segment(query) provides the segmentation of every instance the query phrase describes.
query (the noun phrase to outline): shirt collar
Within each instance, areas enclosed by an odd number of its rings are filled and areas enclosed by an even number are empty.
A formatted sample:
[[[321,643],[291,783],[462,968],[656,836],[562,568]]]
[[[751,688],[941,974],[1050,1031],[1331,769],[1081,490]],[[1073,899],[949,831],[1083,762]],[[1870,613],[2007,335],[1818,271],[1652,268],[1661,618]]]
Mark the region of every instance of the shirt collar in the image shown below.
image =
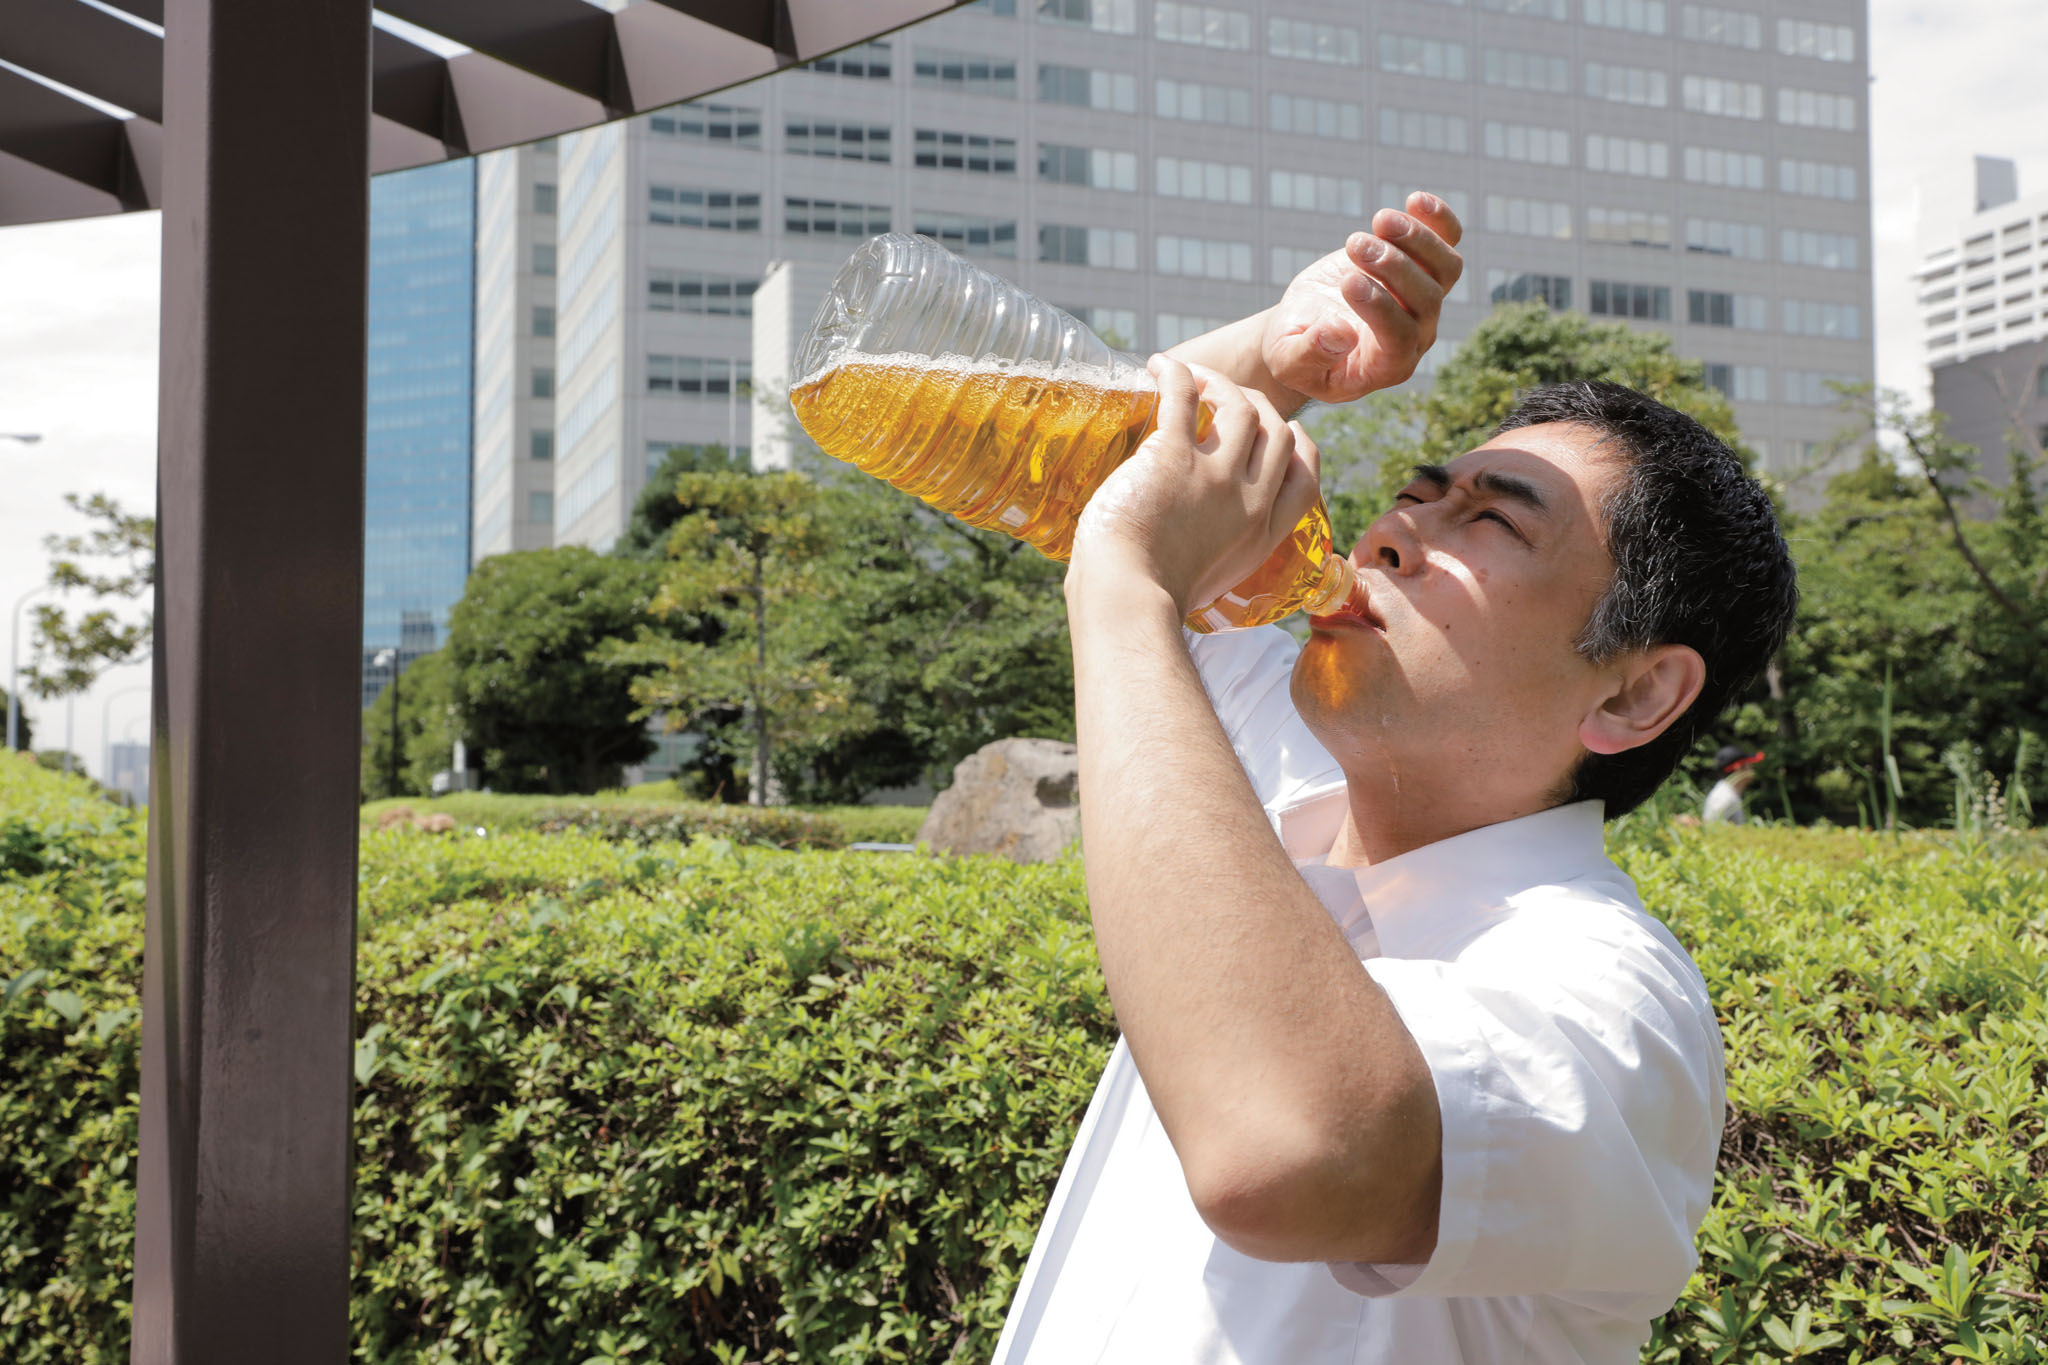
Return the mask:
[[[1426,945],[1444,940],[1528,889],[1597,877],[1627,881],[1605,854],[1602,802],[1589,799],[1472,830],[1423,846],[1374,865],[1350,869],[1382,948],[1390,956],[1422,955]],[[1298,860],[1327,854],[1345,815],[1343,787],[1322,789],[1274,813],[1275,821],[1290,855]]]

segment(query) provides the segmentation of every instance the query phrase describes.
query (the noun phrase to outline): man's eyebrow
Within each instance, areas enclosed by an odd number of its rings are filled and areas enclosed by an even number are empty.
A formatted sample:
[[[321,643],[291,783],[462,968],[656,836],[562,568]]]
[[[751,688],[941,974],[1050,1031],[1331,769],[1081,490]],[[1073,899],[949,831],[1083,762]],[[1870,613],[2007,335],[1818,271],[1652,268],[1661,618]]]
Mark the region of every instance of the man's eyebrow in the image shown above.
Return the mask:
[[[1540,514],[1549,515],[1551,509],[1541,490],[1534,482],[1512,474],[1487,469],[1475,476],[1473,483],[1477,489],[1524,505]],[[1455,481],[1448,467],[1438,464],[1418,464],[1412,468],[1413,477],[1429,484],[1439,493],[1448,491]]]

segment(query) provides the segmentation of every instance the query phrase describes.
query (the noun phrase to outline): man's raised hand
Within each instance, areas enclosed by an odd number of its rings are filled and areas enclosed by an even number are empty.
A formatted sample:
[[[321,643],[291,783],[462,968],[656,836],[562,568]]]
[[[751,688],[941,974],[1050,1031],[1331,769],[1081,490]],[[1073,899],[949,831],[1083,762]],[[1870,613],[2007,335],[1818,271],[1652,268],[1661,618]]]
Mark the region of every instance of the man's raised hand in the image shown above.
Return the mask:
[[[1305,399],[1339,404],[1406,381],[1435,339],[1444,296],[1462,274],[1463,262],[1456,249],[1463,228],[1448,203],[1419,191],[1409,196],[1404,211],[1381,208],[1371,221],[1372,232],[1353,233],[1344,246],[1303,269],[1266,317],[1260,352],[1266,369],[1278,384]]]

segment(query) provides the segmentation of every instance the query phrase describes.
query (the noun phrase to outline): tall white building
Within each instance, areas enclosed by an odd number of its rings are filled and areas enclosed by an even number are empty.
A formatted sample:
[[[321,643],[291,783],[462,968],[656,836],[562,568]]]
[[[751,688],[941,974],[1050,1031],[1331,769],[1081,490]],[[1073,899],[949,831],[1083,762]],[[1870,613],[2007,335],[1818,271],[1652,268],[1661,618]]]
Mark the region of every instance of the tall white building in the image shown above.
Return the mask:
[[[557,187],[557,147],[554,139],[478,157],[477,197],[472,525],[471,563],[495,553],[548,547],[554,543],[554,393],[556,366],[555,302]]]
[[[1296,270],[1416,187],[1441,192],[1465,218],[1467,275],[1445,308],[1439,358],[1497,301],[1531,298],[1673,334],[1681,352],[1702,359],[1770,468],[1790,469],[1840,424],[1828,380],[1872,378],[1864,0],[1787,0],[1770,10],[1643,0],[983,0],[887,38],[702,102],[561,140],[554,511],[556,541],[609,545],[655,460],[673,444],[751,446],[751,294],[770,262],[788,261],[792,315],[802,320],[857,241],[887,229],[924,231],[1139,350],[1155,349],[1269,303]]]
[[[1932,405],[1947,416],[1950,434],[1979,447],[1979,470],[1995,483],[2004,481],[2010,446],[2017,445],[2039,459],[2048,445],[2048,191],[2021,197],[2013,161],[1978,156],[1974,163],[1976,211],[1922,244],[1922,261],[1915,275],[1924,354],[1931,371]]]

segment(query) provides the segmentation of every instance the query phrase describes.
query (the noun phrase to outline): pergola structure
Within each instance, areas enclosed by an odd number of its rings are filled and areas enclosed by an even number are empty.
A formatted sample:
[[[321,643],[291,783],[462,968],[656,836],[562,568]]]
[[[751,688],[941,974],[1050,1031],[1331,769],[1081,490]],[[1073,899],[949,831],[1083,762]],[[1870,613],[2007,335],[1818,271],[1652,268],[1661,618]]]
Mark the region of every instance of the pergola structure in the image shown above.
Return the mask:
[[[382,12],[443,40],[448,56],[373,25],[371,0],[3,0],[0,36],[0,226],[154,208],[163,212],[157,547],[140,1162],[132,1359],[139,1365],[319,1364],[347,1359],[354,957],[360,707],[368,181],[373,173],[491,150],[617,119],[771,73],[951,7],[950,0],[386,0]]]

